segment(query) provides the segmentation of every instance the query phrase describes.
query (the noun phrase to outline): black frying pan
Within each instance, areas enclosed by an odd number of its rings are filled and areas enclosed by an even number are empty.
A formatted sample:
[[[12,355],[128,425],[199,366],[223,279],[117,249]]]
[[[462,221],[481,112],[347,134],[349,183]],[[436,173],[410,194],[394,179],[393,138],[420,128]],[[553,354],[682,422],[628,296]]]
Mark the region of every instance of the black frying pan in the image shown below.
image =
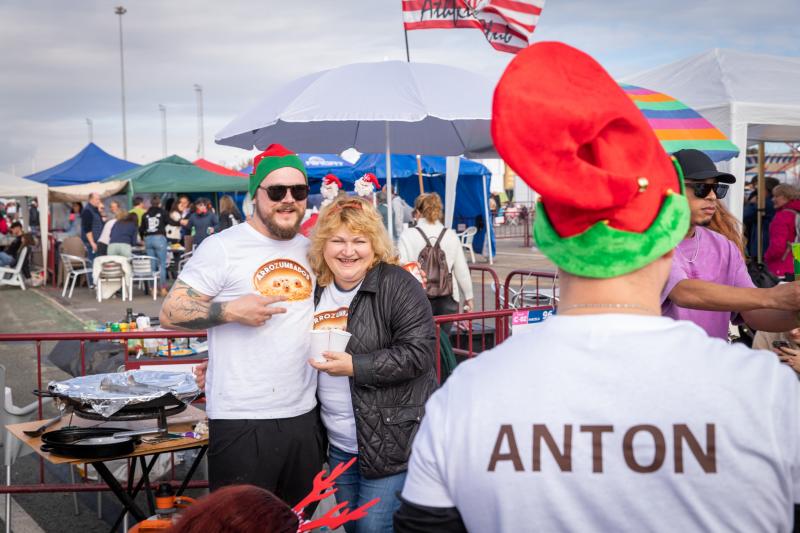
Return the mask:
[[[125,428],[103,427],[92,427],[90,428],[68,428],[45,433],[41,436],[42,442],[41,451],[63,456],[85,459],[104,459],[127,455],[133,452],[136,445],[139,441],[138,437],[132,436],[113,439],[106,438],[116,433],[129,431]]]

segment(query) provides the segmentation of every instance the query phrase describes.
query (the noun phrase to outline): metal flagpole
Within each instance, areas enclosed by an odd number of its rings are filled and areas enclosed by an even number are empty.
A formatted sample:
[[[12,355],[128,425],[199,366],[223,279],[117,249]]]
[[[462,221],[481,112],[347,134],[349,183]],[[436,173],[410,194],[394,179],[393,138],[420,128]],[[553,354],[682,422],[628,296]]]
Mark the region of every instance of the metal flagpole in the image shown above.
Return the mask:
[[[163,157],[167,157],[167,132],[166,111],[166,107],[159,103],[158,107],[161,114],[162,136],[162,151]]]
[[[491,236],[491,231],[492,223],[490,216],[488,202],[488,196],[486,182],[486,177],[483,177],[483,197],[484,203],[485,225],[485,237],[489,254],[489,261],[490,265],[493,264],[493,254]]]
[[[122,5],[115,8],[115,14],[119,15],[119,33],[120,55],[121,92],[122,112],[123,140],[123,159],[127,159],[127,142],[126,119],[125,79],[124,74],[123,36],[122,17],[127,11]]]
[[[385,123],[386,168],[387,204],[387,223],[389,235],[394,243],[393,222],[392,193],[391,153],[390,144],[390,132],[389,123],[387,120]]]
[[[422,172],[421,158],[420,154],[416,154],[418,177],[419,186],[420,194],[424,194],[424,188]],[[406,30],[404,25],[405,46],[406,50],[407,62],[410,63],[410,57],[408,37],[407,28]]]

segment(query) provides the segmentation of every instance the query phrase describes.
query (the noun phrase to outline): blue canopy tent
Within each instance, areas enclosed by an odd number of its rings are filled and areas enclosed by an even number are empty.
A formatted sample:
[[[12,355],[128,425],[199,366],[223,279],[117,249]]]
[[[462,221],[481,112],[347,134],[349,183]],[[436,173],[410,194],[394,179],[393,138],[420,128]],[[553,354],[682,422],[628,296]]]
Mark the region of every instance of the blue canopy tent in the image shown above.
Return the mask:
[[[344,190],[352,191],[356,180],[361,174],[355,175],[353,171],[353,165],[338,155],[332,154],[299,153],[298,155],[304,163],[308,175],[311,194],[319,194],[322,181],[325,175],[330,173],[336,175],[342,182]],[[252,165],[240,170],[241,172],[249,174],[252,172]]]
[[[453,226],[457,230],[459,224],[478,227],[478,232],[473,239],[473,250],[479,253],[483,253],[486,225],[485,214],[487,210],[488,195],[491,173],[484,165],[461,157],[456,188],[456,202],[454,207]],[[409,205],[413,205],[415,199],[420,194],[416,156],[393,154],[391,158],[392,178],[396,191]],[[426,192],[436,192],[446,202],[446,158],[438,156],[423,156],[421,160],[423,177],[423,185]],[[353,173],[358,177],[367,172],[375,174],[382,185],[386,182],[385,154],[363,154],[353,167]],[[494,236],[492,233],[491,250],[496,251]]]
[[[71,185],[75,185],[101,181],[110,176],[126,171],[140,165],[110,155],[93,143],[90,143],[75,156],[53,167],[24,177],[26,178],[53,187]]]

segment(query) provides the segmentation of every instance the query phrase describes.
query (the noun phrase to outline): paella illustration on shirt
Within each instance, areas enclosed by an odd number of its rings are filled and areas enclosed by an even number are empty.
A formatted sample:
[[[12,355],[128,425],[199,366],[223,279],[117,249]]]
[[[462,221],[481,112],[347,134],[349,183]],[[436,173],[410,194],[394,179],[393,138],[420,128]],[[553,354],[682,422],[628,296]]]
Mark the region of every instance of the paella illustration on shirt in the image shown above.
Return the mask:
[[[338,330],[347,331],[348,307],[342,307],[335,310],[327,310],[314,314],[313,330]]]
[[[261,294],[265,296],[284,296],[290,301],[304,300],[311,297],[313,290],[312,279],[306,268],[294,261],[287,259],[276,259],[261,265],[256,271],[253,278],[254,287]]]

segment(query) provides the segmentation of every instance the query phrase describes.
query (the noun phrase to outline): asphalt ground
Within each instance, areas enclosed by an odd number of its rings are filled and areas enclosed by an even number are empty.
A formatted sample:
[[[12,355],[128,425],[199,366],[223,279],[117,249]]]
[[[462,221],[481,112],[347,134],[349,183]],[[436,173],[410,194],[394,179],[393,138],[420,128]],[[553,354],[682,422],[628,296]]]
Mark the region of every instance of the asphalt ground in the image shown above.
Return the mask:
[[[80,285],[75,288],[72,298],[61,297],[61,288],[46,287],[21,291],[16,288],[0,287],[0,333],[83,331],[86,321],[94,320],[100,322],[121,320],[129,307],[135,312],[157,317],[163,298],[155,299],[135,288],[133,302],[123,301],[118,297],[97,302],[94,292]],[[78,531],[89,533],[108,531],[120,508],[110,493],[101,493],[103,519],[97,517],[98,497],[95,493],[78,494],[77,501],[79,514],[75,514],[74,502],[72,494],[41,494],[19,495],[14,497],[15,507],[12,524],[16,533],[26,533]],[[6,369],[6,385],[12,389],[13,400],[17,407],[36,400],[31,391],[38,388],[36,352],[34,343],[0,343],[0,362]],[[497,253],[491,266],[485,257],[476,254],[476,264],[491,267],[502,283],[510,271],[518,269],[531,269],[539,271],[554,272],[554,266],[535,249],[523,247],[521,239],[497,240]],[[13,467],[12,484],[38,483],[40,462],[33,454],[18,458]],[[45,387],[49,381],[67,379],[71,376],[50,363],[48,356],[55,343],[45,342],[41,343],[42,362],[42,382]],[[494,294],[488,277],[483,285],[480,274],[473,273],[476,308],[494,309]],[[45,477],[48,482],[70,482],[69,468],[64,466],[56,467],[46,464]],[[44,417],[55,416],[55,407],[47,407]],[[144,509],[145,499],[138,502]],[[328,509],[329,501],[320,510]],[[199,472],[194,479],[202,479]]]

